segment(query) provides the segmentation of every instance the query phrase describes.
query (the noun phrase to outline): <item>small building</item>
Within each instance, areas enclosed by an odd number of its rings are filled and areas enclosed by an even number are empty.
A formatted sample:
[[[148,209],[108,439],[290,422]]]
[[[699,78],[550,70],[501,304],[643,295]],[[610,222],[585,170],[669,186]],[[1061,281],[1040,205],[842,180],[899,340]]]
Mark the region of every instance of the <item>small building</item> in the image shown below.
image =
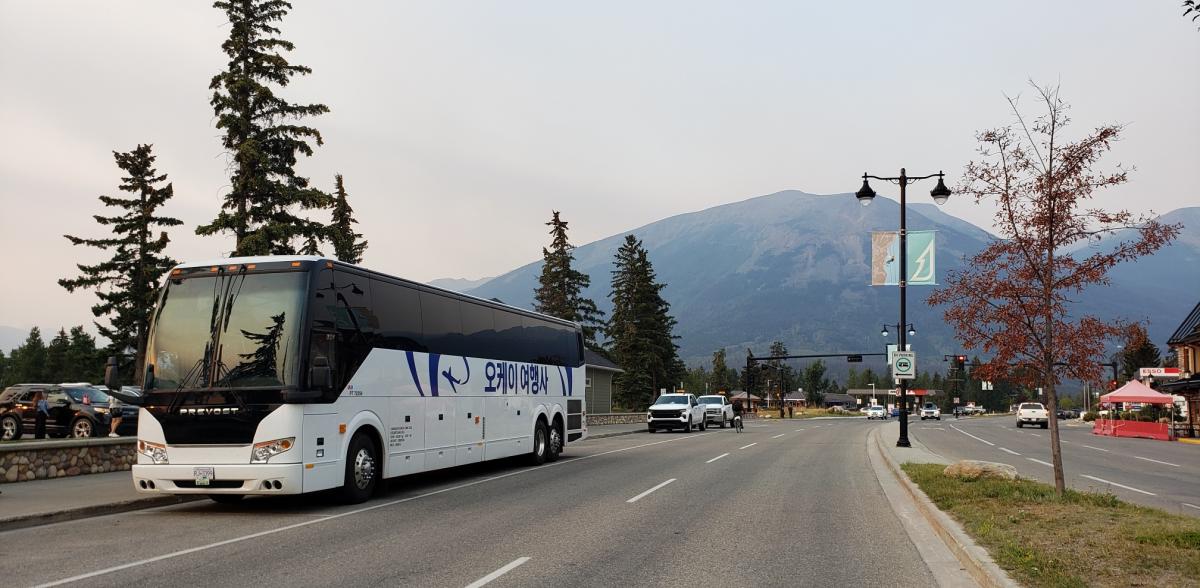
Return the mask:
[[[588,414],[606,414],[612,412],[613,400],[614,378],[616,374],[623,372],[615,363],[601,355],[589,349],[584,349],[585,377],[586,410]]]
[[[1177,357],[1177,365],[1168,367],[1178,367],[1181,371],[1179,380],[1162,384],[1158,388],[1161,392],[1180,396],[1185,399],[1187,416],[1186,427],[1177,427],[1176,434],[1194,437],[1200,436],[1200,302],[1183,321],[1166,343]]]
[[[823,403],[824,407],[829,408],[835,407],[852,408],[857,405],[855,397],[849,394],[835,393],[825,393],[823,396]]]

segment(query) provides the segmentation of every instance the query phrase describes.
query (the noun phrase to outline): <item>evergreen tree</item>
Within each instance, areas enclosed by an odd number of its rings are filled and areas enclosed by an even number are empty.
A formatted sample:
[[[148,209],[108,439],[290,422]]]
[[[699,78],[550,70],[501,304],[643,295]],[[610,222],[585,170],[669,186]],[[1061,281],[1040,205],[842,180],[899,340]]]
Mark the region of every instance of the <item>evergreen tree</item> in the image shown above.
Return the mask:
[[[712,381],[711,388],[712,392],[728,392],[736,388],[736,379],[731,386],[730,378],[731,374],[726,362],[726,353],[725,349],[721,349],[713,353],[711,381]]]
[[[53,382],[74,382],[78,380],[68,379],[67,360],[67,354],[70,342],[65,329],[60,328],[60,330],[47,346],[46,355],[45,373],[48,379]]]
[[[659,388],[668,388],[680,379],[683,366],[678,357],[673,332],[676,322],[669,312],[669,304],[660,296],[664,285],[657,282],[655,273],[641,242],[629,234],[616,255],[610,296],[613,304],[613,313],[606,330],[614,358],[624,371],[616,377],[617,394],[626,409],[645,407],[656,397]]]
[[[1135,325],[1126,340],[1124,348],[1120,353],[1121,374],[1126,381],[1137,377],[1139,368],[1148,367],[1159,367],[1161,360],[1160,351],[1150,340],[1144,328],[1140,325]]]
[[[335,174],[335,192],[333,198],[332,222],[328,228],[328,239],[334,248],[334,255],[340,260],[347,263],[356,264],[361,263],[364,251],[367,247],[367,241],[361,239],[364,235],[355,233],[352,225],[358,222],[353,216],[353,211],[348,202],[342,174]]]
[[[9,361],[5,356],[3,350],[0,350],[0,387],[7,387],[10,383],[8,379]]]
[[[31,330],[24,343],[12,352],[10,363],[10,383],[50,383],[45,372],[46,360],[46,347],[41,335],[39,328],[35,326]]]
[[[311,68],[289,63],[283,54],[295,49],[292,43],[278,37],[280,31],[276,26],[292,7],[285,0],[223,0],[214,3],[214,7],[224,11],[231,25],[229,37],[221,46],[229,61],[226,69],[213,77],[209,87],[213,92],[211,101],[217,120],[216,127],[223,132],[223,146],[232,158],[231,188],[217,217],[210,223],[196,228],[197,235],[232,232],[236,240],[234,256],[295,254],[294,239],[319,240],[326,229],[323,224],[298,216],[298,210],[320,209],[329,206],[330,196],[310,186],[308,179],[297,175],[294,168],[299,155],[312,156],[311,140],[318,146],[324,143],[318,130],[296,123],[300,119],[329,112],[324,104],[296,105],[276,95],[271,86],[286,87],[294,76],[311,74]]]
[[[153,235],[155,227],[167,227],[183,224],[179,219],[155,215],[173,194],[173,184],[157,187],[168,175],[159,175],[154,167],[155,157],[152,153],[152,146],[144,144],[127,153],[114,152],[116,164],[127,174],[118,189],[133,194],[128,199],[101,195],[99,199],[106,206],[118,208],[118,215],[110,217],[94,215],[97,224],[112,227],[112,235],[106,238],[88,239],[65,235],[72,244],[89,246],[112,252],[112,258],[94,265],[76,264],[81,276],[57,280],[60,285],[72,293],[78,288],[95,289],[100,302],[91,308],[95,317],[108,317],[108,326],[96,322],[99,333],[110,341],[110,353],[123,356],[133,350],[133,364],[136,381],[140,383],[150,318],[157,294],[159,278],[177,262],[162,254],[170,240],[164,230],[156,239]]]
[[[76,381],[99,382],[103,379],[105,359],[96,347],[95,339],[80,326],[72,327],[69,334],[70,343],[66,353],[66,373],[63,378],[64,381]]]
[[[559,211],[553,211],[553,218],[545,224],[551,227],[552,242],[549,248],[543,248],[544,261],[538,287],[535,291],[535,311],[578,323],[582,328],[586,347],[593,349],[601,349],[597,336],[603,325],[603,314],[591,299],[583,297],[582,293],[590,284],[590,276],[572,268],[574,246],[570,244],[567,235],[568,223],[561,219]]]
[[[254,349],[247,353],[239,354],[243,361],[231,372],[229,379],[244,378],[257,378],[265,380],[269,383],[273,383],[278,380],[278,352],[282,337],[286,313],[281,313],[270,317],[271,323],[263,333],[257,333],[245,330],[241,330],[242,335],[246,338],[248,343],[255,345]]]
[[[807,401],[810,406],[820,406],[824,400],[824,394],[830,391],[833,386],[829,379],[825,377],[827,369],[823,361],[819,359],[805,367],[800,377]]]

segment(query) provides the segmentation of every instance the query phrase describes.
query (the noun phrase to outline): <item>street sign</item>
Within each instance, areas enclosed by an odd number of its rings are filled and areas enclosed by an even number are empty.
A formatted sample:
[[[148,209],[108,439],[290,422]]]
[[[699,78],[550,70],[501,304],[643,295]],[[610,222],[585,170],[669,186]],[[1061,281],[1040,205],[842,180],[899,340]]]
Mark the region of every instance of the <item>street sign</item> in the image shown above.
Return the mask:
[[[910,380],[915,378],[915,352],[907,351],[897,351],[893,354],[892,373],[893,377],[898,380],[906,379]]]
[[[953,401],[956,405],[957,404],[960,402],[960,397],[954,397]]]
[[[887,358],[887,363],[890,367],[894,361],[894,355],[898,348],[898,344],[889,344],[886,346]],[[912,345],[911,343],[907,343],[905,347],[907,351],[911,351]]]
[[[862,362],[862,355],[856,354],[847,355],[847,363],[858,363]]]
[[[1152,367],[1148,368],[1139,368],[1139,378],[1153,377],[1156,378],[1181,378],[1182,372],[1180,368]]]
[[[993,383],[990,381],[982,381],[981,384],[981,389],[985,391],[990,391],[994,389],[993,387]]]

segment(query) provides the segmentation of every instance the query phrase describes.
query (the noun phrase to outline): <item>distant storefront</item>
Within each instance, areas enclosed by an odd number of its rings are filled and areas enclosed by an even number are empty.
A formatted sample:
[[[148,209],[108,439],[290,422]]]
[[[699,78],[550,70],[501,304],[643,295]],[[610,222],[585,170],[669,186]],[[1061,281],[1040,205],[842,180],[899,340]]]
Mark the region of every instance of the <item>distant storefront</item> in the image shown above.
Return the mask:
[[[585,370],[586,410],[590,414],[603,414],[612,412],[614,382],[614,376],[623,371],[613,362],[593,351],[584,349]]]
[[[1185,399],[1187,416],[1186,426],[1177,428],[1177,434],[1195,437],[1200,436],[1200,302],[1183,321],[1168,341],[1168,346],[1176,353],[1177,365],[1181,372],[1181,379],[1163,384],[1157,387],[1163,393],[1181,396]]]

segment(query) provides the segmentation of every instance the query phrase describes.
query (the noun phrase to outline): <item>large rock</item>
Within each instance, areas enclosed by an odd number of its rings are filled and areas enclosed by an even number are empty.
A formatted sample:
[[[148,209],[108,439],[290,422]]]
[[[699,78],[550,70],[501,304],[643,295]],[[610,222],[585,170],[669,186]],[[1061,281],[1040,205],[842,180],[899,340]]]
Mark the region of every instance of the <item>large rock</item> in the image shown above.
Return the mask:
[[[966,480],[993,479],[1013,480],[1017,478],[1017,471],[1013,466],[1001,463],[972,460],[962,460],[945,468],[943,474],[948,477],[953,477]]]

